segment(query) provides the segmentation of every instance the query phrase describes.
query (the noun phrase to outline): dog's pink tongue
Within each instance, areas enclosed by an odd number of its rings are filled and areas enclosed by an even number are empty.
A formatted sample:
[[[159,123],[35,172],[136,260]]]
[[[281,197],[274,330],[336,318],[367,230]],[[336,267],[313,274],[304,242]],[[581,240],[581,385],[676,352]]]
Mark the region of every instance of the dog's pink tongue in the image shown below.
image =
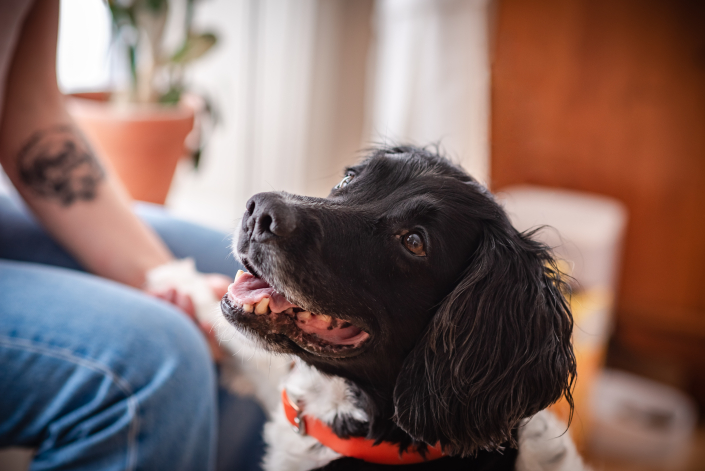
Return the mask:
[[[228,293],[229,298],[241,305],[248,304],[256,304],[265,297],[270,297],[269,308],[273,313],[279,313],[291,307],[297,307],[277,292],[264,280],[249,273],[243,273],[229,286]]]

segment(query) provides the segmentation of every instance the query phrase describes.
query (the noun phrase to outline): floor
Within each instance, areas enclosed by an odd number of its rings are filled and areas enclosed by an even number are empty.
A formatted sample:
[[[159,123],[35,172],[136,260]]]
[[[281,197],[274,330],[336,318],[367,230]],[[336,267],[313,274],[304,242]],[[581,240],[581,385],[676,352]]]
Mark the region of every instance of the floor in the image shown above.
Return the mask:
[[[612,458],[608,458],[590,455],[589,451],[583,454],[586,461],[592,467],[593,471],[705,471],[705,427],[701,426],[696,432],[691,446],[690,453],[685,457],[681,463],[676,463],[669,465],[660,465],[656,464],[623,460]]]

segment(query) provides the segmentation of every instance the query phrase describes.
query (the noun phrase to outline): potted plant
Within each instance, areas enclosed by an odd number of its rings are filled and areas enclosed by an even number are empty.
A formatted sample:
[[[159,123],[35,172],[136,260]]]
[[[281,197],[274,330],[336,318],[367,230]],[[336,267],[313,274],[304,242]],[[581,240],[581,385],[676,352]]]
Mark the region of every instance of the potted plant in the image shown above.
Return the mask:
[[[68,108],[79,126],[123,182],[130,194],[136,199],[163,204],[165,200],[178,160],[189,153],[197,159],[200,154],[200,141],[185,147],[185,140],[192,131],[200,136],[198,126],[194,130],[194,116],[208,109],[203,100],[196,96],[185,93],[184,70],[191,62],[206,53],[217,41],[213,33],[196,33],[192,27],[194,0],[184,0],[185,18],[183,25],[183,42],[174,50],[165,50],[164,39],[170,0],[108,0],[107,4],[111,12],[113,28],[113,47],[123,52],[129,73],[128,86],[108,92],[78,93],[68,97]]]

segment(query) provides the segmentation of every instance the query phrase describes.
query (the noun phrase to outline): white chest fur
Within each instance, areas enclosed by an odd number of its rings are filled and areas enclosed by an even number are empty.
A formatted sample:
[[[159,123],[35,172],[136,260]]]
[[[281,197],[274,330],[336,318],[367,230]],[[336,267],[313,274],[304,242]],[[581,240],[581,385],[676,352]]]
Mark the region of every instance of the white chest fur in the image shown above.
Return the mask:
[[[353,396],[346,382],[342,378],[328,376],[296,359],[296,367],[284,378],[283,385],[286,389],[290,399],[295,402],[302,401],[306,414],[316,417],[326,424],[331,424],[336,417],[348,416],[360,421],[367,421],[366,413],[354,405]],[[341,455],[323,446],[314,437],[302,436],[295,432],[285,416],[283,407],[280,403],[271,421],[265,426],[265,438],[268,448],[264,463],[265,471],[304,471],[323,466]]]

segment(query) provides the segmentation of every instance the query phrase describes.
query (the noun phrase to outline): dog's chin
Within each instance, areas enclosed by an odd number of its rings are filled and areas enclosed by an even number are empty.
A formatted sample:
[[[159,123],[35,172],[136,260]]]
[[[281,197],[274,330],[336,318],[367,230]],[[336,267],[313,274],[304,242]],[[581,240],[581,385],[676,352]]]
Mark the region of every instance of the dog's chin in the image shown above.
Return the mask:
[[[321,357],[343,358],[355,356],[365,350],[370,341],[370,334],[364,329],[347,320],[324,314],[314,313],[290,302],[272,288],[264,279],[249,273],[240,273],[221,301],[221,309],[226,319],[238,329],[261,340],[264,347],[273,352],[302,355],[309,354]]]

